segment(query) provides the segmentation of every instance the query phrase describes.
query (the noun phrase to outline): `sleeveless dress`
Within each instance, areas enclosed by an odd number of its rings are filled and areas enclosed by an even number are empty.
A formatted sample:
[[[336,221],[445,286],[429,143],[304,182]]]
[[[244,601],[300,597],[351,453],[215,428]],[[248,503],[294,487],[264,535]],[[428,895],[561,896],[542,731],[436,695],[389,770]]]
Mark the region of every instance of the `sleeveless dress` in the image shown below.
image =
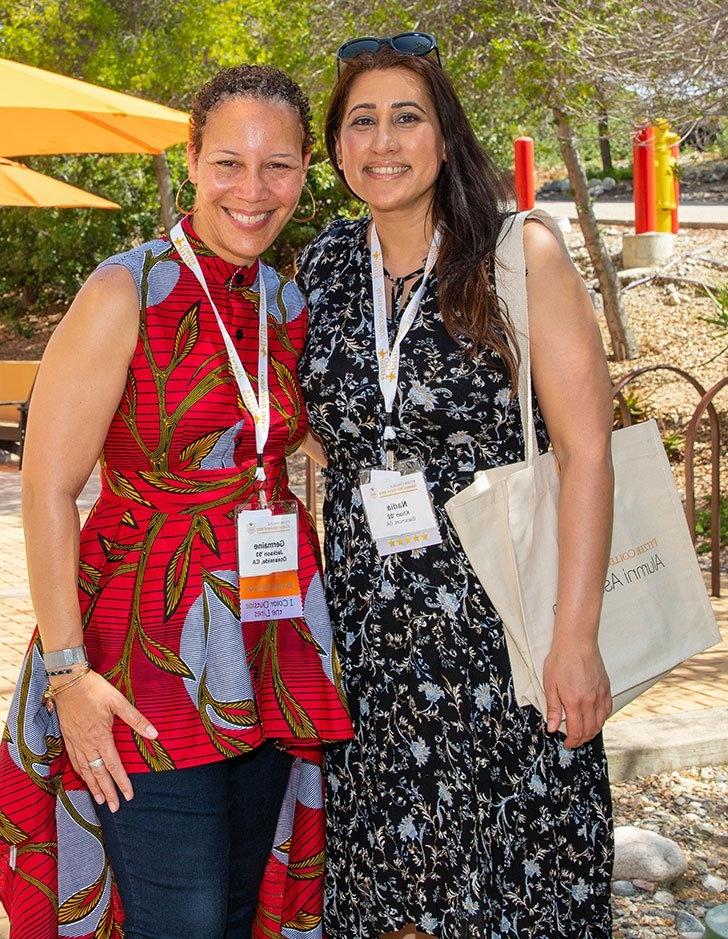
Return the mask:
[[[256,461],[253,422],[241,403],[218,326],[203,292],[168,240],[162,238],[103,262],[126,267],[133,275],[140,297],[140,329],[123,397],[109,427],[101,462],[102,491],[80,535],[79,595],[89,661],[159,729],[157,741],[144,740],[121,721],[114,722],[115,743],[128,773],[168,771],[236,757],[272,739],[296,757],[260,893],[254,937],[321,936],[324,818],[321,768],[323,744],[352,736],[321,578],[317,535],[305,508],[299,505],[299,574],[304,617],[240,625],[234,510],[251,495]],[[123,914],[90,794],[66,758],[56,714],[47,712],[40,699],[46,685],[39,636],[35,633],[24,661],[0,749],[0,897],[10,917],[12,939],[123,936]],[[307,308],[297,287],[260,262],[242,269],[218,257],[198,239],[187,219],[184,228],[255,389],[257,378],[259,284],[264,283],[268,306],[271,427],[265,454],[268,497],[291,499],[284,456],[296,450],[308,427],[295,372],[306,331]]]
[[[611,937],[610,884],[612,860],[611,802],[602,736],[575,750],[565,749],[561,735],[548,735],[536,709],[516,705],[502,624],[466,559],[444,509],[445,501],[472,481],[475,471],[522,460],[524,448],[519,409],[498,355],[489,350],[469,360],[449,336],[438,312],[436,277],[428,282],[418,316],[401,346],[399,388],[394,407],[398,459],[418,458],[424,467],[443,543],[381,558],[370,538],[358,488],[359,471],[380,464],[384,411],[377,377],[367,220],[333,222],[303,253],[297,280],[307,297],[311,324],[298,370],[313,429],[327,452],[325,520],[326,588],[356,733],[355,741],[327,754],[327,888],[325,924],[327,939],[371,939],[410,923],[440,939],[602,939]],[[540,448],[548,446],[544,423],[536,408]],[[400,320],[396,311],[390,325],[390,345]]]

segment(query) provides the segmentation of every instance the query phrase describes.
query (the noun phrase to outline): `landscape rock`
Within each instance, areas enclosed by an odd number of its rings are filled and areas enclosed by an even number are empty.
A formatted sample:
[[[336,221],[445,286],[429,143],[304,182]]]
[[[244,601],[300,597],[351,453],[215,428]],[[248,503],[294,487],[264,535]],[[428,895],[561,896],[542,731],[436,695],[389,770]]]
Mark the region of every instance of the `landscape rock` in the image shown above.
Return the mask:
[[[654,895],[654,900],[659,903],[667,905],[671,905],[675,903],[675,897],[670,891],[664,890],[657,890]]]
[[[607,176],[602,181],[602,185],[605,191],[610,191],[614,189],[617,184],[615,179],[611,177]]]
[[[617,896],[624,897],[631,897],[637,895],[637,889],[629,880],[618,880],[612,882],[612,893]]]
[[[702,937],[704,933],[704,929],[702,923],[693,915],[684,911],[678,911],[675,915],[675,926],[679,935],[685,939],[693,939],[693,937]]]
[[[728,882],[723,878],[710,874],[706,874],[702,880],[702,884],[705,889],[712,893],[717,894],[723,893],[728,887]]]
[[[614,876],[616,880],[638,880],[656,883],[670,883],[685,873],[688,868],[687,858],[681,849],[675,842],[656,833],[633,826],[617,826],[615,830],[615,849]]]

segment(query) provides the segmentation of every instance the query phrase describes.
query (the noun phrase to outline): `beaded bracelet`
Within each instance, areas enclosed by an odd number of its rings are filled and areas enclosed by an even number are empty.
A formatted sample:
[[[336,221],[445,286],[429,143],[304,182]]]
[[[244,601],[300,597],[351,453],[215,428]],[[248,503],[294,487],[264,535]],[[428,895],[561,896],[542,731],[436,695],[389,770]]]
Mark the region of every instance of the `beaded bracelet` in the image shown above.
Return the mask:
[[[42,694],[42,699],[45,703],[47,709],[50,713],[54,708],[55,699],[59,694],[82,680],[91,670],[89,666],[86,666],[81,673],[75,676],[71,679],[54,688],[49,685]]]
[[[82,661],[84,662],[77,663],[72,666],[67,668],[48,671],[48,670],[45,671],[46,677],[54,677],[71,674],[83,667],[89,667],[88,661]]]

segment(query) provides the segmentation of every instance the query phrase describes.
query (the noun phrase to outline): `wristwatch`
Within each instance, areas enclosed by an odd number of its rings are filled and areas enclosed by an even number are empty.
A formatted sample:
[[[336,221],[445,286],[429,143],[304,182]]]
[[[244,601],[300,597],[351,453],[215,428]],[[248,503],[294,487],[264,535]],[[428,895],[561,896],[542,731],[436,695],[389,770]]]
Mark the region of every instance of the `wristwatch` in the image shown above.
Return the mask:
[[[43,654],[43,660],[46,671],[54,670],[74,665],[78,663],[83,663],[87,661],[87,657],[85,645],[77,647],[64,649]]]

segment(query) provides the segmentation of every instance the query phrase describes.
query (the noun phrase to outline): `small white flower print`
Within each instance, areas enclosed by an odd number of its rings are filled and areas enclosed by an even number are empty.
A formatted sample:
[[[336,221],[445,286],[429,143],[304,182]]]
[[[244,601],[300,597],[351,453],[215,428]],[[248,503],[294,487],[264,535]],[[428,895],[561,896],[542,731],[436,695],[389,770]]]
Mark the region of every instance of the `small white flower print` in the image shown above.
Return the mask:
[[[426,699],[431,702],[436,702],[444,696],[444,693],[439,686],[431,682],[424,682],[419,684],[419,690],[424,692]]]
[[[558,758],[560,767],[565,768],[571,765],[574,758],[574,754],[573,750],[566,748],[560,739],[558,742]]]
[[[463,431],[455,431],[447,437],[447,443],[452,446],[465,446],[472,445],[474,441],[471,435]]]
[[[495,396],[494,400],[497,407],[502,408],[506,407],[510,401],[510,388],[504,387],[499,390]]]
[[[574,900],[578,903],[582,903],[586,900],[590,893],[590,889],[582,877],[580,877],[576,883],[572,887],[571,893]]]
[[[460,605],[456,596],[447,590],[446,586],[442,585],[438,588],[438,600],[444,612],[448,614],[455,614],[459,609]]]
[[[396,590],[393,584],[386,582],[381,586],[380,592],[382,596],[386,599],[390,600],[395,598],[396,594]]]
[[[529,782],[529,788],[534,792],[539,795],[545,795],[547,790],[544,782],[538,775],[534,774],[531,778]]]
[[[438,795],[441,800],[447,805],[451,805],[453,801],[452,794],[450,787],[444,783],[440,782],[438,785]]]
[[[359,428],[348,418],[344,418],[339,425],[341,432],[349,434],[354,437],[359,437],[360,433]]]
[[[324,357],[319,357],[311,360],[310,367],[312,374],[321,374],[325,372],[328,366],[328,360]]]
[[[413,818],[411,814],[407,814],[400,822],[398,828],[398,832],[402,841],[413,840],[417,838],[417,833]]]
[[[413,381],[408,393],[408,396],[414,404],[422,407],[426,413],[435,410],[436,402],[435,396],[432,390],[421,383],[417,381]]]
[[[427,932],[431,933],[435,931],[438,927],[438,922],[435,917],[430,914],[425,914],[422,919],[420,924],[421,928]]]
[[[431,754],[431,750],[422,737],[418,737],[415,741],[411,742],[410,749],[418,766],[424,766],[427,762]]]
[[[481,710],[490,711],[492,704],[492,695],[490,687],[484,684],[480,684],[475,690],[475,704],[477,708]]]
[[[336,793],[340,786],[340,780],[332,773],[328,773],[328,782],[329,788],[332,793]]]
[[[350,650],[354,643],[355,639],[355,635],[352,631],[347,631],[345,638],[345,647],[347,651]]]
[[[534,859],[530,859],[525,862],[524,867],[525,873],[527,878],[530,878],[540,876],[541,870],[540,865]]]
[[[359,699],[359,711],[360,715],[365,717],[369,715],[370,711],[370,707],[368,699],[361,697]]]
[[[468,895],[463,903],[464,908],[467,913],[472,914],[476,913],[478,909],[477,905],[473,899],[472,896]]]

